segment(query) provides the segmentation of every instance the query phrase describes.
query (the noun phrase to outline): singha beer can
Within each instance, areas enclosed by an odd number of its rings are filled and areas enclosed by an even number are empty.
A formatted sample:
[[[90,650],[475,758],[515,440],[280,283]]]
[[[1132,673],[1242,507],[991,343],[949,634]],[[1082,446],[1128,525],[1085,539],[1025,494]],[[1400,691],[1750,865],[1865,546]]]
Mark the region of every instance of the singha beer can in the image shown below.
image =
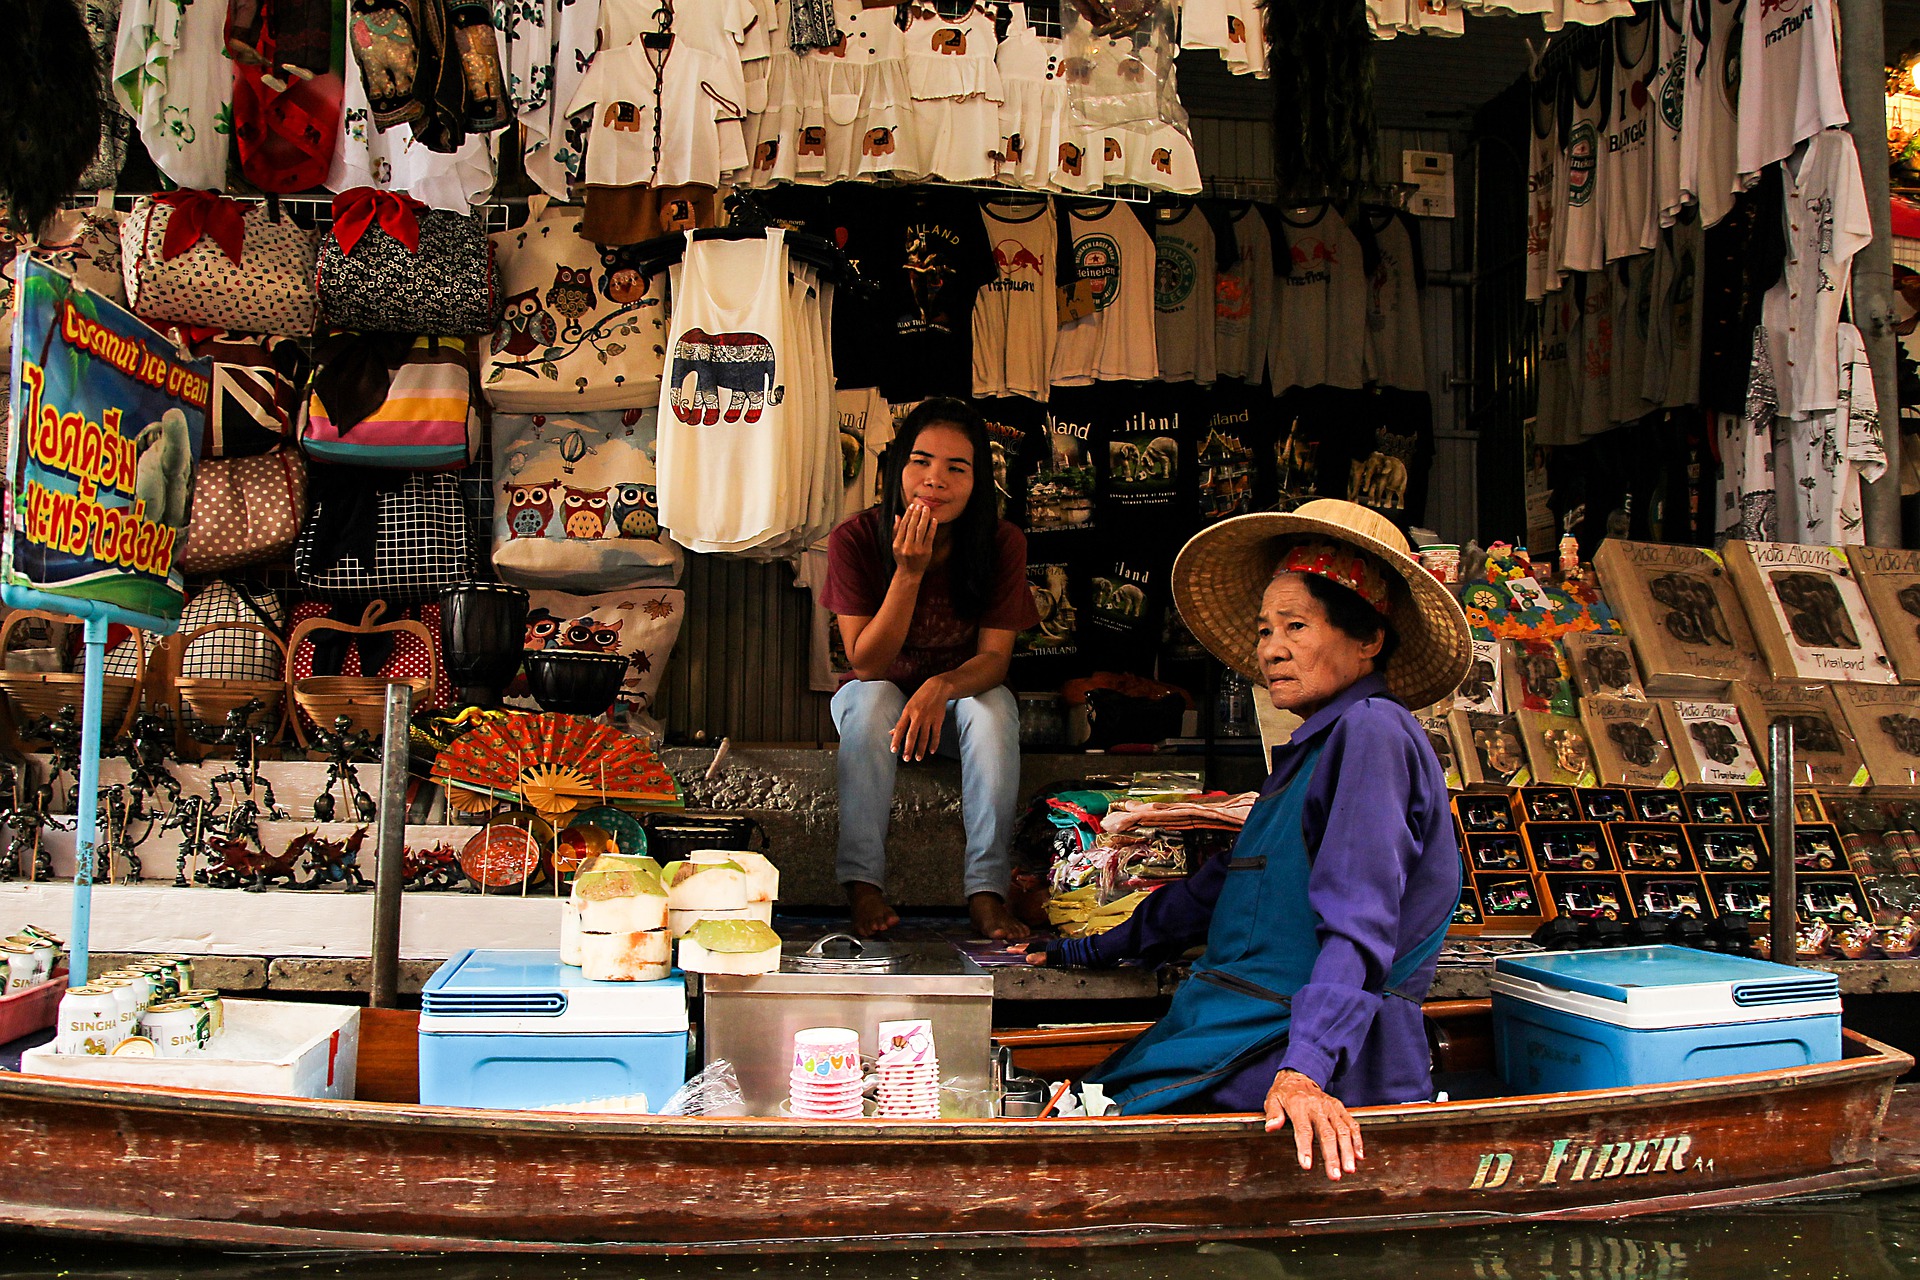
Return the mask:
[[[55,1042],[56,1054],[107,1056],[122,1037],[122,1027],[119,996],[112,990],[91,984],[68,989],[62,996],[58,1011],[58,1029]]]
[[[90,984],[107,991],[113,996],[121,1025],[120,1037],[135,1034],[140,1013],[145,1006],[145,993],[148,988],[144,979],[125,975],[107,975],[96,979]]]
[[[58,948],[50,942],[26,933],[9,936],[5,942],[24,946],[34,952],[38,968],[38,981],[43,982],[50,979],[57,962]]]
[[[127,972],[144,976],[149,980],[151,987],[150,1003],[176,998],[180,992],[177,971],[171,964],[151,961],[143,961],[127,966]]]
[[[161,998],[151,975],[132,968],[123,968],[108,972],[95,979],[96,984],[110,980],[118,983],[123,982],[133,987],[137,995],[136,1009],[143,1008]]]
[[[184,1002],[191,1002],[199,1005],[207,1010],[209,1021],[209,1038],[216,1037],[224,1030],[224,1002],[218,991],[213,989],[195,989],[182,992],[180,999]]]
[[[4,966],[4,994],[12,994],[35,985],[40,981],[40,961],[32,947],[10,942],[0,942],[0,966]]]
[[[161,1057],[179,1057],[193,1055],[203,1051],[210,1036],[208,1011],[202,1005],[187,1001],[169,1001],[150,1007],[141,1018],[140,1031],[153,1041]]]

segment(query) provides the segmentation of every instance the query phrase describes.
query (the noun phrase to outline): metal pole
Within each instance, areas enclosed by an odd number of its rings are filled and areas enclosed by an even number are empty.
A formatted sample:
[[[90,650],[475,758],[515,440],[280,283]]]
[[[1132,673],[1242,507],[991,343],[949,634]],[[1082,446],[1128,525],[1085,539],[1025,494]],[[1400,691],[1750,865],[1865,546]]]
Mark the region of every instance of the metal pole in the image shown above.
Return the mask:
[[[1770,917],[1771,956],[1776,963],[1796,964],[1795,817],[1794,754],[1791,730],[1784,722],[1774,722],[1769,729],[1770,761],[1769,783],[1772,863]]]
[[[1879,480],[1863,486],[1864,537],[1868,545],[1899,548],[1902,544],[1900,505],[1900,439],[1896,373],[1896,337],[1893,328],[1890,178],[1886,147],[1885,0],[1836,0],[1841,38],[1841,81],[1872,223],[1872,241],[1852,259],[1852,314],[1864,340],[1871,366],[1888,456],[1888,470]]]
[[[99,781],[99,768],[103,713],[104,659],[109,627],[105,618],[88,617],[84,623],[81,747],[77,780],[76,861],[69,942],[69,984],[77,987],[87,981],[90,946],[91,891],[93,881]]]
[[[380,782],[371,963],[370,1006],[377,1008],[397,1008],[400,935],[404,870],[404,840],[410,748],[409,735],[412,688],[407,683],[394,681],[387,686]]]

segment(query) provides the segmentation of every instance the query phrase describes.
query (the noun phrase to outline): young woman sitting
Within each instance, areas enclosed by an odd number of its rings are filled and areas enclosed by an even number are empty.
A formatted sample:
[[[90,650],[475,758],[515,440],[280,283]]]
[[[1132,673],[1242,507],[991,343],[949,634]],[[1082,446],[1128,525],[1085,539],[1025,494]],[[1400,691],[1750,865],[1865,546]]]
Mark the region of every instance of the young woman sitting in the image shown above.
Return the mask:
[[[999,518],[985,421],[964,401],[939,397],[920,404],[902,423],[889,450],[880,506],[842,522],[832,533],[825,604],[835,615],[854,674],[834,695],[831,712],[840,737],[838,877],[847,891],[855,931],[866,937],[899,923],[885,896],[885,843],[898,764],[940,754],[960,759],[966,848],[964,886],[974,927],[990,938],[1026,938],[1028,931],[1008,909],[1009,847],[1019,787],[1018,708],[1004,682],[1016,633],[1039,622],[1026,577],[1025,539],[1019,529]]]

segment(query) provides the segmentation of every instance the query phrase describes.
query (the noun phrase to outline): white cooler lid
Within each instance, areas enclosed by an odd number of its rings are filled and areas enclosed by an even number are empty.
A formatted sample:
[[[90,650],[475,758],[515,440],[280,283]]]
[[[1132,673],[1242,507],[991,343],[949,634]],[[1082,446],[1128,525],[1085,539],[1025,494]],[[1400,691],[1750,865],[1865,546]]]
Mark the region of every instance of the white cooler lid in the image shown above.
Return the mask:
[[[423,1033],[585,1035],[630,1034],[685,1034],[689,1021],[684,979],[677,971],[668,978],[650,982],[587,981],[578,968],[561,964],[557,951],[468,950],[446,961],[423,989],[420,1029]]]
[[[1770,1021],[1841,1013],[1838,976],[1759,960],[1663,945],[1576,952],[1533,953],[1497,957],[1490,985],[1495,994],[1630,1029],[1662,1029]]]

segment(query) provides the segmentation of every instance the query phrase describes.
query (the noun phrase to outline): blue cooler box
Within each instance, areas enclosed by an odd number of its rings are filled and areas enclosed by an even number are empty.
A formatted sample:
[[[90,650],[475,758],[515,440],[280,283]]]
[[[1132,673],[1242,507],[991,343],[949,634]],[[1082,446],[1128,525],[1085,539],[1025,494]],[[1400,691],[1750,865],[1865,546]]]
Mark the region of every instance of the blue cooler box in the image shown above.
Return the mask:
[[[1668,945],[1579,952],[1539,953],[1497,958],[1491,983],[1497,1067],[1508,1086],[1523,1092],[1564,1092],[1690,1080],[1837,1061],[1841,1056],[1840,999],[1836,975]]]
[[[656,1110],[685,1082],[689,1026],[684,981],[679,974],[652,983],[587,981],[578,968],[561,964],[557,951],[468,950],[446,961],[423,989],[419,1056],[420,1096],[422,1104],[493,1109],[539,1109],[594,1104],[621,1111]]]

